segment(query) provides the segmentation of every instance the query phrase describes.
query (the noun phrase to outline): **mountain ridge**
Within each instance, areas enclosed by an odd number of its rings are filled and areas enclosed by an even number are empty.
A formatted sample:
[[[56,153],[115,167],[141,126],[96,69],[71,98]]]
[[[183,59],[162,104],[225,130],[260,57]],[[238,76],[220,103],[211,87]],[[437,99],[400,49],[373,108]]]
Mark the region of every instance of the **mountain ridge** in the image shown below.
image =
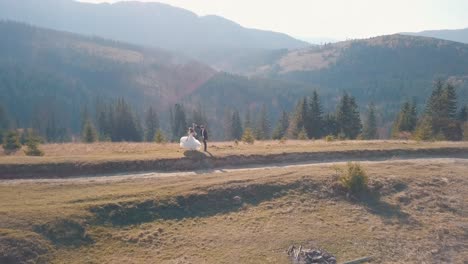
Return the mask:
[[[417,32],[409,32],[401,33],[401,34],[417,36],[430,37],[447,40],[468,44],[468,26],[467,28],[457,29],[450,29],[432,30],[428,30]]]
[[[0,19],[8,19],[48,28],[88,35],[97,35],[101,37],[140,45],[157,47],[183,53],[201,59],[198,54],[215,49],[229,50],[244,49],[266,49],[270,50],[286,48],[297,48],[309,45],[305,42],[294,38],[283,33],[242,27],[237,23],[218,16],[199,16],[192,12],[181,8],[154,2],[145,3],[136,1],[98,4],[83,3],[70,0],[61,1],[55,0],[40,1],[28,0],[20,1],[0,0]]]

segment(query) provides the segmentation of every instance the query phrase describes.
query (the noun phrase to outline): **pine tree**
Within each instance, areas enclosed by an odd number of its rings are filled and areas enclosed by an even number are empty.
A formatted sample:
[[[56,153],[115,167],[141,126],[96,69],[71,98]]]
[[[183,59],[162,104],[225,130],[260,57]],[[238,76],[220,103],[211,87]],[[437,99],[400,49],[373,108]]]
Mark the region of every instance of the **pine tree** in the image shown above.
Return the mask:
[[[444,90],[443,94],[444,100],[444,112],[446,112],[444,117],[451,119],[456,119],[457,115],[457,96],[455,88],[452,84],[448,83],[447,83]]]
[[[27,156],[43,156],[44,154],[44,152],[40,149],[39,148],[40,141],[41,141],[39,137],[36,136],[33,132],[34,131],[30,131],[26,140],[26,145],[27,147],[25,151],[24,151]]]
[[[443,138],[449,140],[459,140],[463,137],[461,125],[457,119],[457,97],[455,87],[449,83],[444,84],[440,79],[436,84],[426,107],[426,115],[431,123],[432,131],[432,135],[434,135],[438,138]]]
[[[338,136],[339,132],[339,128],[335,115],[332,113],[327,113],[329,114],[325,115],[324,120],[323,130],[325,135],[330,136],[334,136],[334,137]]]
[[[232,115],[232,119],[231,124],[232,124],[231,131],[231,138],[236,140],[240,140],[242,137],[243,133],[242,124],[240,119],[240,115],[238,111],[236,110],[235,110]],[[251,128],[245,128],[246,130],[249,129],[253,137],[253,134],[251,130]]]
[[[315,90],[309,104],[309,109],[307,113],[307,119],[305,125],[307,132],[309,138],[313,138],[317,139],[323,137],[323,114],[321,105],[319,97],[317,92]]]
[[[367,115],[366,122],[363,129],[363,138],[368,140],[371,139],[376,139],[378,138],[377,125],[377,121],[375,111],[375,106],[372,102],[369,106],[369,109]]]
[[[436,82],[433,90],[426,106],[425,115],[437,118],[441,117],[443,115],[441,114],[443,107],[443,102],[442,98],[443,94],[443,81],[439,79]]]
[[[416,127],[417,123],[416,103],[414,101],[411,105],[409,102],[405,102],[402,106],[402,107],[395,121],[394,122],[392,130],[392,136],[398,139],[400,132],[407,132],[412,133]]]
[[[88,121],[85,121],[82,134],[82,141],[88,143],[92,143],[97,141],[97,134],[95,129],[93,125],[90,120],[86,120]]]
[[[344,135],[344,137],[351,139],[355,139],[361,132],[362,128],[362,124],[361,122],[357,104],[356,103],[354,97],[345,94],[341,99],[337,110],[336,117],[340,133]]]
[[[242,136],[242,141],[245,143],[250,144],[254,144],[255,139],[254,134],[250,128],[245,128],[244,132]]]
[[[287,112],[283,111],[280,119],[279,120],[277,125],[273,133],[273,139],[278,140],[283,138],[286,134],[286,132],[289,126],[289,117]]]
[[[243,127],[246,128],[253,128],[253,124],[251,115],[250,110],[248,107],[245,114],[245,117]]]
[[[463,126],[463,139],[464,141],[468,141],[468,122],[465,122]]]
[[[21,146],[18,133],[15,131],[7,131],[3,138],[3,148],[6,154],[9,154],[18,150],[22,147]]]
[[[307,140],[309,139],[307,133],[306,129],[303,127],[299,132],[297,136],[297,139],[300,140]]]
[[[232,114],[230,110],[226,108],[224,112],[223,119],[223,125],[224,139],[229,141],[233,139],[232,136],[232,130],[233,132],[232,125]]]
[[[257,137],[256,138],[260,140],[270,139],[271,127],[271,126],[266,105],[263,105],[258,121],[257,130],[256,128],[257,134],[256,132]]]
[[[146,113],[145,122],[145,138],[147,142],[151,142],[154,141],[155,135],[159,128],[159,119],[157,114],[151,106]]]
[[[295,113],[294,113],[287,132],[288,136],[289,137],[295,139],[297,138],[300,131],[304,128],[306,123],[306,119],[308,115],[308,106],[307,99],[305,96],[304,98],[300,100],[296,107]]]
[[[128,105],[122,97],[117,102],[115,106],[115,110],[113,112],[114,117],[113,122],[112,141],[141,141],[142,139],[141,125],[138,118],[134,115],[131,108],[129,104]]]
[[[3,136],[9,128],[9,123],[8,118],[6,112],[6,111],[1,104],[0,107],[0,142],[3,142]]]
[[[185,112],[183,106],[179,104],[175,104],[174,108],[171,112],[171,119],[172,137],[173,141],[177,141],[178,140],[182,137],[187,134],[187,124]]]
[[[420,120],[418,125],[415,130],[414,135],[413,134],[414,139],[419,140],[425,141],[429,140],[433,138],[432,129],[432,123],[429,116],[428,118],[427,116],[425,117],[424,117]]]
[[[460,112],[458,114],[458,120],[462,122],[467,122],[468,120],[468,106],[463,106],[460,110]]]
[[[167,142],[166,141],[166,139],[161,129],[158,129],[155,135],[154,140],[155,142],[159,144]]]
[[[207,123],[207,119],[204,111],[203,110],[201,105],[200,104],[193,110],[192,117],[192,123],[194,123],[198,125],[206,125]]]

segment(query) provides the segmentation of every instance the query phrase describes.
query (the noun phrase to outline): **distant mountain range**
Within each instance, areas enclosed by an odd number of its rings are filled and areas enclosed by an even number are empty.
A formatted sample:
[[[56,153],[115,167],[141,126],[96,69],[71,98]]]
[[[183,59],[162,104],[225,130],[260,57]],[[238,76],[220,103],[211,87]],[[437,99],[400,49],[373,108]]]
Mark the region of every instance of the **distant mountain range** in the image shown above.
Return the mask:
[[[257,58],[268,51],[280,49],[293,49],[309,46],[306,42],[295,39],[285,34],[275,32],[245,28],[234,22],[218,16],[199,16],[187,10],[160,3],[128,2],[120,2],[113,4],[94,4],[65,0],[0,0],[0,19],[12,20],[48,28],[88,35],[92,35],[145,46],[157,47],[185,54],[221,69],[235,68],[235,60],[246,60],[245,54],[254,54]]]
[[[453,41],[464,43],[468,43],[468,28],[463,28],[465,29],[442,30],[431,30],[414,33],[401,33],[403,34],[416,36],[420,36],[436,38]]]
[[[299,82],[318,87],[326,94],[334,95],[346,90],[357,97],[360,102],[373,102],[379,105],[385,105],[386,113],[392,113],[397,110],[402,100],[414,98],[421,105],[425,103],[426,96],[430,94],[433,81],[438,78],[449,79],[457,83],[461,103],[468,103],[468,45],[456,42],[424,37],[409,36],[397,34],[366,39],[340,42],[321,46],[290,51],[279,58],[273,63],[257,68],[255,76]]]
[[[299,98],[318,90],[326,111],[333,111],[340,96],[346,91],[355,96],[362,109],[372,100],[377,106],[381,121],[388,125],[404,100],[415,100],[421,108],[432,89],[432,82],[438,78],[449,79],[457,85],[460,104],[468,103],[468,44],[433,38],[398,34],[359,40],[346,41],[323,45],[311,45],[279,33],[247,29],[220,17],[199,17],[188,11],[157,3],[124,2],[116,4],[88,4],[67,0],[0,0],[0,104],[4,105],[20,124],[30,124],[45,111],[52,111],[76,133],[79,129],[82,107],[87,106],[92,110],[96,101],[124,97],[141,112],[151,105],[166,115],[169,106],[181,101],[189,109],[202,105],[212,127],[221,127],[226,110],[235,108],[244,113],[249,108],[253,114],[264,104],[268,107],[273,122],[283,109],[291,111]],[[213,138],[220,139],[223,134],[219,131],[212,131]],[[1,21],[1,19],[21,21],[35,26],[29,26],[22,23]]]

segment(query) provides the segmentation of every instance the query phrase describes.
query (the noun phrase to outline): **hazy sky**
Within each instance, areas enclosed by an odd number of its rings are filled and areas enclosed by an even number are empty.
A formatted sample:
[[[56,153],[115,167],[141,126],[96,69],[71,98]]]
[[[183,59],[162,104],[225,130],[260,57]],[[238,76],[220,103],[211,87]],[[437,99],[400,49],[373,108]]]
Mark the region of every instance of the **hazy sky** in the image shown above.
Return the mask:
[[[358,38],[401,32],[409,32],[433,29],[455,29],[468,27],[468,0],[162,0],[158,1],[152,0],[139,0],[148,2],[152,1],[165,3],[190,10],[199,15],[215,14],[227,18],[247,27],[276,31],[286,33],[295,37],[302,38],[326,37],[335,39]],[[116,2],[120,0],[80,0],[93,3]]]

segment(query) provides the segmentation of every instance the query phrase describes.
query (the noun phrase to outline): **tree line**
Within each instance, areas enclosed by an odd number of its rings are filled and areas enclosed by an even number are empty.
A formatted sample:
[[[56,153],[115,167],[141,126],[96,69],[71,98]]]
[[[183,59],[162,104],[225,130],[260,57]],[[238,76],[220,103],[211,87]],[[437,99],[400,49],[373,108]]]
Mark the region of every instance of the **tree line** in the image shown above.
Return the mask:
[[[339,99],[334,111],[325,113],[318,93],[314,91],[311,95],[299,99],[292,112],[283,111],[274,125],[266,104],[259,109],[247,109],[242,113],[237,109],[226,109],[222,127],[225,140],[242,140],[244,136],[252,140],[283,139],[318,139],[322,138],[353,139],[378,139],[381,126],[378,119],[379,114],[374,104],[370,103],[366,108],[365,113],[361,114],[354,96],[344,93]],[[187,133],[187,129],[192,123],[208,125],[207,116],[200,105],[194,108],[190,115],[182,104],[175,104],[169,111],[169,125],[163,129],[160,120],[161,116],[153,105],[146,109],[142,118],[124,98],[108,102],[97,101],[93,116],[86,106],[82,112],[80,140],[84,142],[107,141],[118,142],[122,141],[153,142],[176,141]],[[468,114],[468,106],[458,107],[456,89],[450,82],[435,81],[433,90],[423,110],[418,115],[418,107],[414,101],[407,101],[402,104],[399,112],[396,116],[391,131],[392,138],[426,140],[467,140],[468,128],[467,124]],[[24,145],[30,135],[47,142],[55,142],[66,141],[65,133],[66,129],[57,122],[54,113],[46,119],[44,124],[28,128],[18,129],[11,120],[5,108],[0,105],[0,143],[5,137],[8,131],[16,131],[18,139]],[[14,138],[10,132],[7,138]],[[218,128],[208,127],[213,130]]]

